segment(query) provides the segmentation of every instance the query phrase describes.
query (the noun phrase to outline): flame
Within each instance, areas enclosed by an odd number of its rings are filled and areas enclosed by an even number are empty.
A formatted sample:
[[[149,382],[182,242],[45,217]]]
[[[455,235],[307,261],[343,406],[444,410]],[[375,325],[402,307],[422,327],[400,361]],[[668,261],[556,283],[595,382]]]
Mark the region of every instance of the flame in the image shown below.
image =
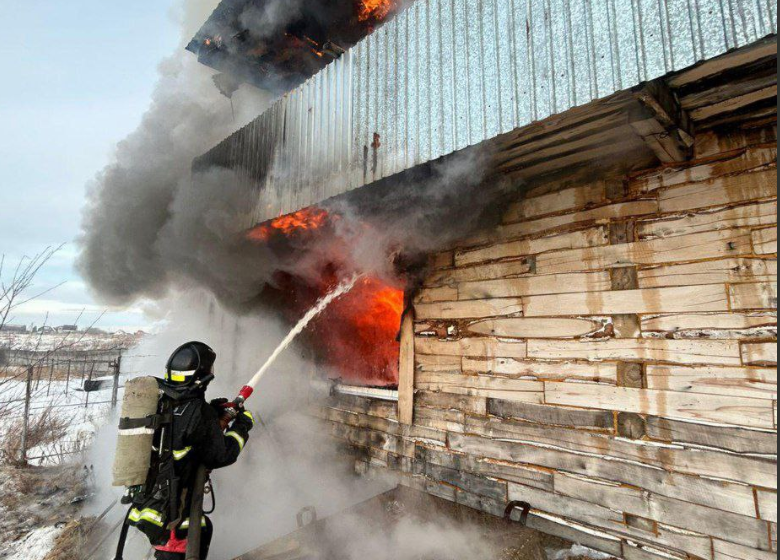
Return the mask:
[[[329,220],[329,216],[327,212],[319,208],[311,207],[290,214],[284,215],[256,227],[251,230],[247,233],[247,237],[252,240],[266,242],[275,236],[279,235],[288,237],[294,235],[298,232],[315,230],[320,228],[327,224]]]
[[[351,291],[336,301],[318,318],[313,326],[314,335],[321,344],[327,362],[337,370],[341,378],[347,382],[374,385],[397,385],[399,346],[397,335],[399,330],[404,301],[404,290],[391,285],[373,275],[362,278]]]
[[[363,21],[374,20],[379,21],[384,19],[394,7],[394,0],[360,0],[360,5],[358,9],[358,17],[359,21]]]
[[[404,306],[403,280],[386,280],[375,275],[368,274],[359,280],[352,290],[335,301],[312,322],[308,330],[309,338],[316,347],[321,358],[336,372],[335,376],[349,382],[381,386],[396,385],[398,381],[398,367],[399,345],[397,338]],[[320,208],[311,207],[267,222],[247,232],[247,238],[257,242],[266,242],[278,238],[289,238],[318,232],[315,245],[326,248],[328,257],[322,266],[317,280],[290,277],[280,282],[279,295],[290,320],[295,321],[321,297],[330,291],[345,277],[355,273],[356,267],[350,263],[350,249],[348,240],[337,236],[327,237],[334,229],[324,227],[341,219],[340,215],[332,215]],[[366,235],[370,233],[368,225],[358,223],[355,235]]]

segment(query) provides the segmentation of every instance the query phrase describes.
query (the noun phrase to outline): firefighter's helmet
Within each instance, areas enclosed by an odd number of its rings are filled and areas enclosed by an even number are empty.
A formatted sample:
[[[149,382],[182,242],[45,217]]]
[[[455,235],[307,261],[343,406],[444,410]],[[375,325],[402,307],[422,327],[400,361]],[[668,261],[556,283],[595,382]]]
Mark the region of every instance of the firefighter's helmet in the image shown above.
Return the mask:
[[[196,380],[204,377],[213,372],[213,366],[217,356],[214,350],[204,343],[196,341],[191,341],[182,345],[173,352],[166,365],[166,381],[179,385],[188,385]]]

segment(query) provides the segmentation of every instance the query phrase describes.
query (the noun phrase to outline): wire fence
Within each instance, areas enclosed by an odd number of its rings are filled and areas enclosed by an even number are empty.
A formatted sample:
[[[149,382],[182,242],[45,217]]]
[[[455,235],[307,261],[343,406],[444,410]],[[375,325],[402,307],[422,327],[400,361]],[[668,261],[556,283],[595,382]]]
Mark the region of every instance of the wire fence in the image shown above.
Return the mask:
[[[52,355],[29,361],[33,365],[21,366],[19,362],[6,364],[0,377],[0,438],[3,444],[0,451],[3,461],[20,464],[59,464],[68,457],[85,452],[90,443],[96,427],[117,407],[123,376],[122,367],[122,350],[115,350],[111,353],[101,352],[75,357],[72,352],[62,356]]]

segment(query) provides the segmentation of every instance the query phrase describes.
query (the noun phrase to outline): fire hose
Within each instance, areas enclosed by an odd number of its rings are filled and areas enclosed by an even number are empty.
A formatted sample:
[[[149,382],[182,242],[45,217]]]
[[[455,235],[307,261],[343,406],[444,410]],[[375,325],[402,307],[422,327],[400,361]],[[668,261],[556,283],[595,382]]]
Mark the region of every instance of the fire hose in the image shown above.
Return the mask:
[[[362,274],[357,273],[343,282],[316,303],[301,319],[276,348],[266,361],[250,380],[247,384],[242,387],[234,401],[223,404],[224,408],[240,408],[247,399],[251,396],[260,380],[279,356],[289,345],[296,336],[318,315],[333,301],[342,295],[350,291],[361,277]]]
[[[195,477],[189,515],[190,522],[189,524],[185,560],[199,560],[200,556],[202,531],[201,520],[203,516],[203,505],[206,482],[208,477],[208,473],[205,466],[199,465]]]

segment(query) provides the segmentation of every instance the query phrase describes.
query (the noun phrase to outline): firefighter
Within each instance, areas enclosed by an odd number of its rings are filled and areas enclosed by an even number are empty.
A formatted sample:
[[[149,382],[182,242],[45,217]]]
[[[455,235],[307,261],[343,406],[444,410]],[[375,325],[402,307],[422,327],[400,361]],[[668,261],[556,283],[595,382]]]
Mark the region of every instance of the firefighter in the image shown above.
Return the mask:
[[[213,531],[211,520],[204,515],[200,520],[189,520],[190,502],[196,470],[202,465],[211,470],[229,466],[236,461],[247,442],[249,432],[255,423],[252,414],[241,406],[226,408],[227,399],[218,399],[209,403],[205,398],[206,385],[213,377],[213,370],[216,354],[210,347],[201,342],[189,342],[176,349],[167,362],[165,383],[175,389],[187,389],[188,398],[176,400],[172,408],[172,477],[176,482],[172,487],[176,489],[174,507],[178,504],[178,516],[164,526],[166,541],[158,536],[157,544],[153,541],[156,558],[160,560],[181,560],[185,557],[187,532],[191,522],[201,522],[201,560],[206,559]]]

